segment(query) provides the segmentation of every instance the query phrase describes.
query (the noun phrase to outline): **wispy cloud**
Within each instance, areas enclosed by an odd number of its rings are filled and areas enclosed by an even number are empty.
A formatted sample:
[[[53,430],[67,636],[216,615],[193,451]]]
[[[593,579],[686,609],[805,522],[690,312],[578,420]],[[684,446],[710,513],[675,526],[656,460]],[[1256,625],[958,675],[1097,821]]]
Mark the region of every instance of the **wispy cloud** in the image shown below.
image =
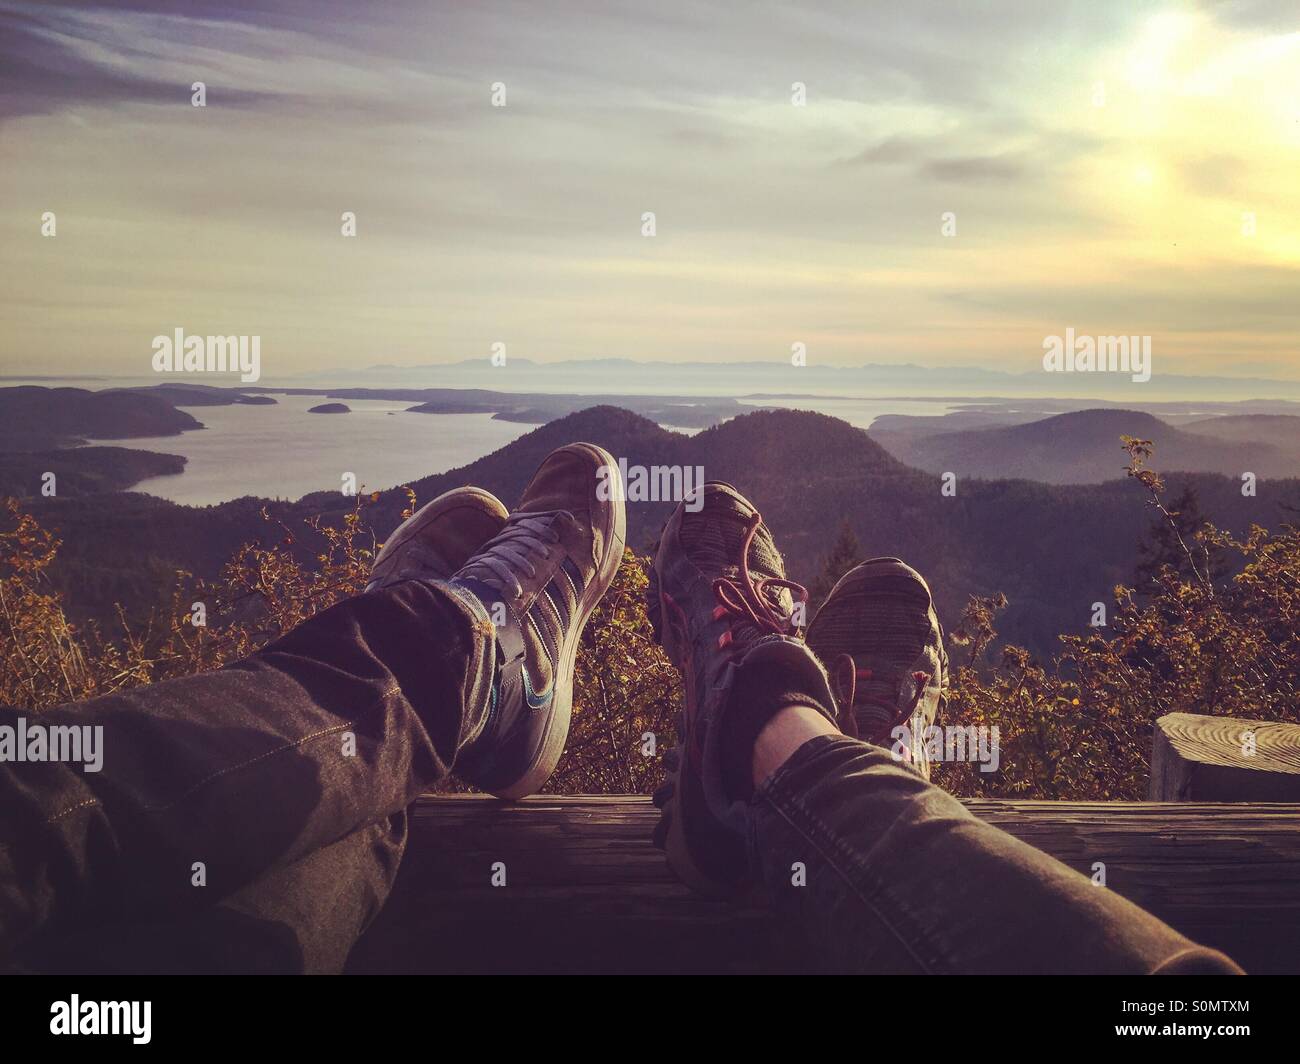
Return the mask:
[[[1292,4],[1187,5],[1141,0],[1078,3],[787,5],[754,12],[697,3],[356,3],[333,0],[41,4],[0,0],[0,244],[5,264],[3,358],[17,370],[138,369],[152,335],[172,324],[266,334],[269,372],[333,364],[427,361],[477,355],[497,339],[532,357],[780,358],[800,338],[820,360],[966,362],[1020,371],[1043,333],[1093,317],[1100,331],[1161,332],[1163,356],[1190,373],[1287,361],[1300,322],[1292,293],[1300,246],[1292,189],[1300,154],[1300,37]],[[48,209],[61,218],[57,240],[40,238],[36,219]],[[342,211],[358,212],[358,237],[339,236]],[[208,107],[190,107],[192,82],[206,82]],[[509,105],[491,107],[491,85],[505,83]],[[656,212],[658,235],[640,236],[645,211]],[[956,236],[940,235],[943,213],[956,215]],[[806,87],[807,106],[791,103],[796,82]]]

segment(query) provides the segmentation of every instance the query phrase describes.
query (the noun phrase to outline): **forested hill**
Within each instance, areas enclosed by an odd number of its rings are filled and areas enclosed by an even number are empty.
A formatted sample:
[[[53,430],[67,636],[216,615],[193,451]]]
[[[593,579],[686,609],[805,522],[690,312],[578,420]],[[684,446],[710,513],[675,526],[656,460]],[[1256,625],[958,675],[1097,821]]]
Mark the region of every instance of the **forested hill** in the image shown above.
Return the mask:
[[[0,389],[0,451],[29,452],[50,448],[72,446],[87,439],[121,439],[175,435],[204,427],[192,415],[175,408],[165,396],[141,391],[91,391],[81,388],[22,386]]]
[[[1290,476],[1297,471],[1296,451],[1300,433],[1300,416],[1259,416],[1214,418],[1177,428],[1145,412],[1117,409],[1093,409],[1066,413],[1014,425],[927,434],[918,431],[916,418],[908,431],[891,430],[887,424],[871,430],[871,436],[904,461],[932,472],[955,470],[961,475],[988,477],[1021,477],[1056,484],[1099,483],[1117,476],[1125,463],[1115,444],[1125,434],[1153,441],[1163,469],[1238,475],[1247,470],[1262,476]]]
[[[824,415],[792,411],[756,411],[690,437],[665,431],[643,417],[612,407],[594,407],[546,424],[472,465],[413,483],[421,503],[456,485],[478,483],[512,506],[540,460],[554,447],[579,439],[597,442],[633,466],[702,466],[704,478],[730,481],[753,499],[775,532],[794,580],[811,581],[844,518],[857,534],[865,555],[897,554],[919,568],[933,584],[945,624],[952,625],[969,595],[1005,592],[1012,603],[1002,618],[1002,635],[1040,651],[1051,650],[1057,633],[1085,627],[1095,601],[1109,601],[1114,584],[1131,580],[1138,543],[1154,518],[1139,484],[1123,478],[1097,485],[1055,486],[1028,481],[958,479],[955,496],[941,494],[941,477],[902,465],[863,431]],[[259,500],[243,499],[213,507],[187,508],[134,494],[32,502],[33,510],[65,539],[58,577],[76,614],[104,616],[115,597],[136,608],[170,589],[170,571],[180,567],[210,576],[243,541],[275,542],[284,532],[261,521]],[[1255,522],[1271,528],[1293,517],[1282,505],[1300,503],[1300,482],[1260,480],[1256,498],[1242,497],[1238,480],[1212,474],[1170,478],[1170,495],[1193,483],[1205,516],[1237,531]],[[629,505],[629,543],[639,549],[649,546],[673,504],[632,501]],[[288,524],[316,512],[332,520],[353,502],[335,494],[321,493],[270,508]],[[394,527],[405,498],[392,488],[365,509],[381,540]],[[1124,464],[1117,433],[1113,442],[1117,469]],[[300,536],[298,547],[310,554],[310,541]]]
[[[129,448],[105,446],[87,446],[73,449],[38,451],[0,452],[0,497],[11,496],[30,498],[51,475],[59,493],[68,497],[124,490],[149,477],[182,474],[187,460],[181,456]]]

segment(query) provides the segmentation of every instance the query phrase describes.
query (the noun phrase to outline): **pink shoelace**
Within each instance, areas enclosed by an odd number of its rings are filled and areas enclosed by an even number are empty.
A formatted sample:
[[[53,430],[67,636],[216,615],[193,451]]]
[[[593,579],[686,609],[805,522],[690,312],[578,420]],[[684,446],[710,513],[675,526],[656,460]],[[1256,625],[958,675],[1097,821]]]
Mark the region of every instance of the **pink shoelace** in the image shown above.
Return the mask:
[[[762,516],[756,512],[750,519],[742,545],[739,580],[719,576],[713,581],[712,588],[719,603],[711,614],[714,621],[731,617],[731,625],[718,637],[718,649],[725,649],[734,643],[737,624],[748,622],[760,632],[787,635],[797,632],[798,627],[794,622],[793,613],[786,615],[779,613],[765,594],[769,589],[786,589],[805,606],[809,598],[808,591],[800,584],[784,579],[756,577],[749,570],[749,550],[762,522]]]

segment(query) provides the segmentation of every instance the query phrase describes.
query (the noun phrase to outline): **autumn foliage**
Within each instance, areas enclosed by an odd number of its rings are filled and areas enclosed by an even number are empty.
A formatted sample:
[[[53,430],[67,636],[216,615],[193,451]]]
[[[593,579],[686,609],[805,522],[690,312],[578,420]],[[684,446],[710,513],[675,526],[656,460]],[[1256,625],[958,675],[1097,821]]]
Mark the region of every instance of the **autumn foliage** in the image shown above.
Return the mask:
[[[1274,533],[1255,526],[1239,539],[1206,523],[1194,528],[1186,509],[1167,505],[1160,477],[1146,467],[1151,445],[1126,437],[1130,474],[1153,508],[1156,534],[1135,574],[1142,587],[1115,587],[1104,627],[1060,637],[1060,651],[1044,662],[997,640],[997,616],[1009,604],[1001,594],[972,599],[951,638],[953,669],[940,724],[998,726],[1001,744],[1000,771],[986,774],[969,764],[938,765],[936,780],[957,794],[1082,800],[1136,798],[1144,796],[1152,722],[1174,710],[1300,723],[1300,529],[1287,525]],[[0,510],[0,706],[30,711],[222,666],[246,656],[323,609],[363,590],[378,544],[368,527],[365,495],[334,527],[313,519],[291,529],[265,515],[267,535],[239,549],[212,583],[178,572],[170,606],[143,624],[130,624],[120,610],[110,627],[72,625],[47,577],[60,543],[12,498]],[[654,640],[643,604],[648,560],[630,553],[586,630],[578,661],[574,716],[568,749],[547,789],[573,793],[645,793],[659,781],[664,746],[672,743],[681,697],[678,675]],[[826,563],[845,570],[857,545],[846,526]],[[415,510],[415,495],[408,491],[407,514]]]
[[[0,537],[0,706],[34,711],[135,686],[214,669],[247,656],[329,606],[364,590],[379,545],[366,524],[364,508],[373,498],[362,495],[336,528],[313,518],[294,530],[263,513],[268,535],[260,542],[244,544],[224,566],[219,579],[205,583],[178,572],[170,606],[142,626],[129,624],[120,610],[111,634],[96,626],[78,628],[67,619],[60,595],[51,589],[45,575],[57,556],[59,542],[13,499],[5,499]],[[646,561],[628,551],[614,582],[588,623],[578,658],[574,713],[568,745],[548,790],[578,793],[635,793],[652,789],[661,773],[662,744],[671,742],[681,700],[677,674],[655,641],[643,604]],[[407,517],[416,509],[415,496],[408,491]],[[304,545],[311,547],[309,561],[301,560]]]
[[[1166,508],[1162,478],[1144,466],[1152,451],[1147,441],[1124,438],[1130,457],[1129,474],[1144,488],[1156,513],[1156,541],[1168,544],[1163,557],[1142,567],[1148,587],[1114,587],[1106,624],[1085,635],[1062,635],[1060,652],[1044,665],[1013,645],[994,651],[996,613],[1008,604],[1000,595],[972,600],[951,640],[966,651],[953,670],[945,722],[999,726],[1003,754],[1000,772],[985,775],[969,764],[941,766],[935,778],[957,794],[1081,800],[1145,797],[1153,721],[1174,711],[1300,723],[1300,529],[1289,525],[1274,534],[1255,526],[1240,540],[1206,523],[1186,537],[1177,527],[1181,512]],[[1234,573],[1216,581],[1214,573]]]

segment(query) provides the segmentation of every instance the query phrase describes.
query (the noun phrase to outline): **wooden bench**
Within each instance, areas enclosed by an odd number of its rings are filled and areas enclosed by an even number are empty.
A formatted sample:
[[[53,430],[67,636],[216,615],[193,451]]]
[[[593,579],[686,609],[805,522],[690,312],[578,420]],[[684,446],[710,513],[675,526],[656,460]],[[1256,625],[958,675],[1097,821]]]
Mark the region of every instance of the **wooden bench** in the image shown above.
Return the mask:
[[[412,835],[397,886],[383,913],[355,950],[349,968],[359,972],[738,972],[807,970],[810,962],[767,913],[699,899],[678,883],[648,839],[658,814],[645,796],[538,797],[513,805],[485,797],[422,798],[413,809]],[[1300,804],[1097,802],[1091,803],[977,800],[966,803],[975,814],[1089,875],[1096,859],[1106,863],[1108,887],[1151,911],[1193,938],[1225,950],[1251,972],[1300,972]],[[492,887],[493,864],[504,863],[506,886]]]

